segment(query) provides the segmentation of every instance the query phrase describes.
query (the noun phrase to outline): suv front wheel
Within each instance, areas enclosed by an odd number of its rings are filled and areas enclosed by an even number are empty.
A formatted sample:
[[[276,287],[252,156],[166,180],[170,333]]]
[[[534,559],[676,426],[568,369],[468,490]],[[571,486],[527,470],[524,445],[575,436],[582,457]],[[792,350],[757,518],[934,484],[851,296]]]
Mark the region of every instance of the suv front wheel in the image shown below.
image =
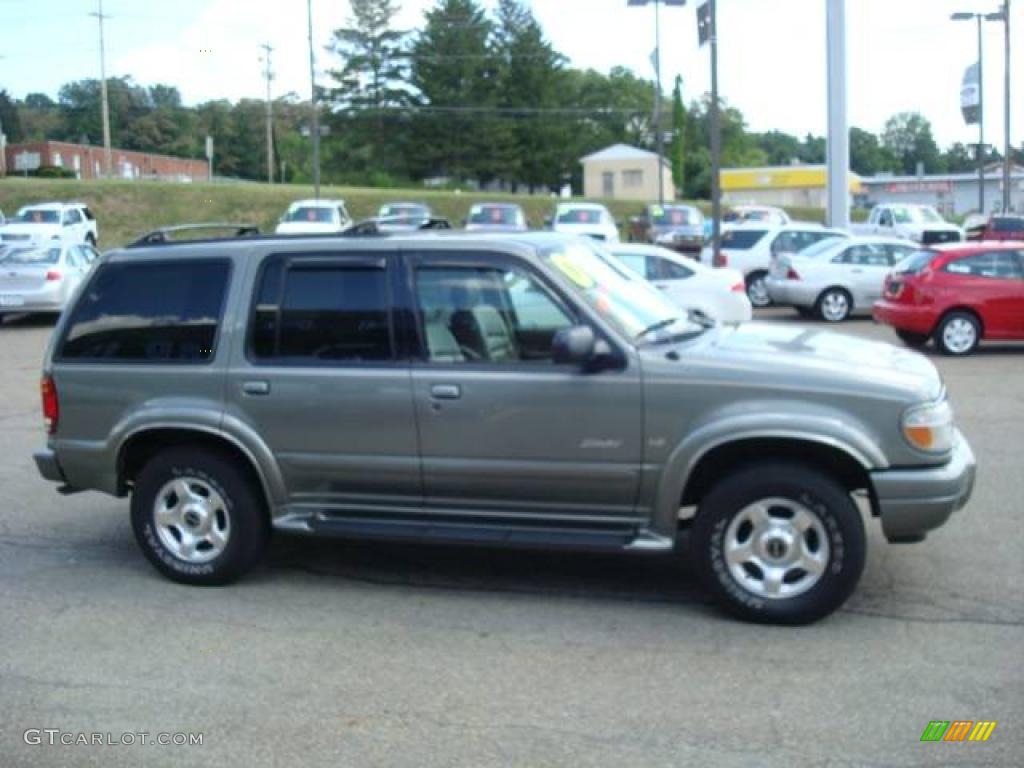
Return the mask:
[[[236,580],[255,565],[264,551],[269,533],[264,503],[259,492],[231,460],[218,453],[197,447],[168,449],[154,456],[143,468],[137,477],[131,503],[132,526],[137,540],[146,556],[158,571],[172,580],[193,585],[220,585]]]
[[[720,480],[702,500],[691,533],[691,549],[700,574],[710,591],[733,613],[745,619],[762,623],[805,624],[826,616],[842,605],[855,588],[864,567],[866,546],[864,527],[859,510],[845,489],[824,473],[793,463],[768,463],[744,468]]]

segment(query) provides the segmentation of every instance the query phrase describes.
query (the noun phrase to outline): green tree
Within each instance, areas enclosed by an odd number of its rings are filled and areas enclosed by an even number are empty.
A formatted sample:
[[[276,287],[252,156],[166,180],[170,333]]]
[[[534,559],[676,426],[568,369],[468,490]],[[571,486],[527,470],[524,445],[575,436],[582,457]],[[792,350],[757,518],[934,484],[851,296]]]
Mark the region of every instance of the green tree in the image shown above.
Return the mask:
[[[349,137],[354,152],[350,153],[348,165],[363,170],[383,167],[394,168],[401,160],[400,136],[395,127],[401,125],[401,117],[392,111],[395,107],[407,107],[412,101],[410,90],[407,85],[408,65],[404,44],[407,34],[392,27],[393,21],[400,9],[395,0],[351,0],[352,16],[347,27],[335,30],[329,49],[341,59],[341,66],[329,73],[336,84],[326,93],[335,110],[335,126]]]
[[[923,164],[924,172],[931,173],[944,171],[944,165],[932,133],[930,122],[920,114],[915,112],[904,112],[891,117],[886,121],[882,136],[881,145],[894,156],[900,171],[906,174],[916,173],[918,163]]]
[[[877,135],[857,127],[850,127],[850,161],[851,169],[856,173],[866,176],[888,171],[896,170],[897,161],[890,151],[882,145]]]
[[[672,98],[672,140],[670,146],[670,158],[672,169],[674,185],[677,195],[683,194],[685,185],[685,168],[687,115],[683,100],[682,89],[682,76],[677,76],[674,84]]]
[[[458,180],[477,179],[486,181],[496,177],[501,170],[500,159],[491,152],[491,136],[497,130],[495,117],[500,60],[491,45],[494,26],[476,0],[439,0],[426,14],[426,23],[414,41],[411,51],[411,83],[419,95],[423,109],[415,121],[416,148],[408,161],[418,176],[443,175]]]
[[[15,103],[9,96],[6,90],[0,90],[0,128],[7,137],[8,141],[12,143],[21,141],[23,137],[23,132],[19,112]]]
[[[801,145],[798,138],[786,133],[775,130],[755,135],[755,141],[757,145],[765,154],[767,163],[771,165],[789,165],[795,160],[799,160],[801,156]]]
[[[497,10],[497,22],[494,35],[494,47],[499,56],[496,103],[501,112],[492,132],[490,153],[497,159],[495,170],[499,176],[510,181],[525,183],[532,190],[539,186],[557,187],[563,173],[571,169],[570,159],[565,157],[564,148],[568,135],[565,125],[552,117],[548,111],[559,107],[563,57],[555,52],[530,10],[518,0],[500,0]]]

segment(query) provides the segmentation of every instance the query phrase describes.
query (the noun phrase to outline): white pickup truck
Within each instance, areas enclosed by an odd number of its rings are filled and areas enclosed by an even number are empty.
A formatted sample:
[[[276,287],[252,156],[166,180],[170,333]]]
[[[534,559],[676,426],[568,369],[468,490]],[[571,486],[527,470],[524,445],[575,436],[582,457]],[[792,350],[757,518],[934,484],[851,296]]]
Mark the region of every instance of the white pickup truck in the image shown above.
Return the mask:
[[[926,245],[964,240],[964,233],[961,228],[944,220],[932,206],[906,203],[876,204],[871,211],[866,224],[851,227],[855,234],[895,237],[909,240]]]

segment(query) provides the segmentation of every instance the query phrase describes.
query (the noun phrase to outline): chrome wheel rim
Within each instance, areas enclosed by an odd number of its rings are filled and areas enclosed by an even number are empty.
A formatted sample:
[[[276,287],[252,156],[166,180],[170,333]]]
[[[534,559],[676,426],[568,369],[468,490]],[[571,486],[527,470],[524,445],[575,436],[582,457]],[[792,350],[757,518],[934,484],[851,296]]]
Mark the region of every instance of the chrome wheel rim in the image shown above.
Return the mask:
[[[822,300],[821,305],[823,317],[828,321],[833,322],[837,322],[845,319],[849,311],[849,302],[845,294],[841,292],[836,291],[825,294]]]
[[[223,552],[227,545],[230,534],[230,519],[226,505],[220,494],[205,481],[195,477],[185,476],[169,481],[157,493],[153,511],[154,522],[159,539],[165,548],[178,559],[191,563],[204,563],[213,560]]]
[[[748,297],[752,304],[757,307],[764,307],[769,305],[771,300],[768,293],[765,278],[762,276],[751,281],[747,288]]]
[[[827,535],[821,520],[807,507],[790,499],[772,497],[757,501],[743,508],[731,522],[725,534],[724,545],[725,562],[733,579],[751,594],[767,599],[789,599],[804,593],[819,583],[829,563],[830,549]]]
[[[943,340],[946,347],[955,354],[961,354],[972,348],[976,341],[977,333],[974,324],[962,317],[957,317],[946,323],[943,329]]]

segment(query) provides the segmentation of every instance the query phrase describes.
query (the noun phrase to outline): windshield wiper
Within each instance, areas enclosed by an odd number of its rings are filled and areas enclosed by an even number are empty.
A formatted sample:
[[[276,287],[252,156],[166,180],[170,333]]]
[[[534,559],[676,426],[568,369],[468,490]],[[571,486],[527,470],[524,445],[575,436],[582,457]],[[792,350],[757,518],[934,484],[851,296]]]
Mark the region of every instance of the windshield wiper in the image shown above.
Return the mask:
[[[663,329],[677,322],[680,319],[677,317],[671,317],[657,322],[647,327],[638,333],[634,339],[638,341],[646,335]]]

